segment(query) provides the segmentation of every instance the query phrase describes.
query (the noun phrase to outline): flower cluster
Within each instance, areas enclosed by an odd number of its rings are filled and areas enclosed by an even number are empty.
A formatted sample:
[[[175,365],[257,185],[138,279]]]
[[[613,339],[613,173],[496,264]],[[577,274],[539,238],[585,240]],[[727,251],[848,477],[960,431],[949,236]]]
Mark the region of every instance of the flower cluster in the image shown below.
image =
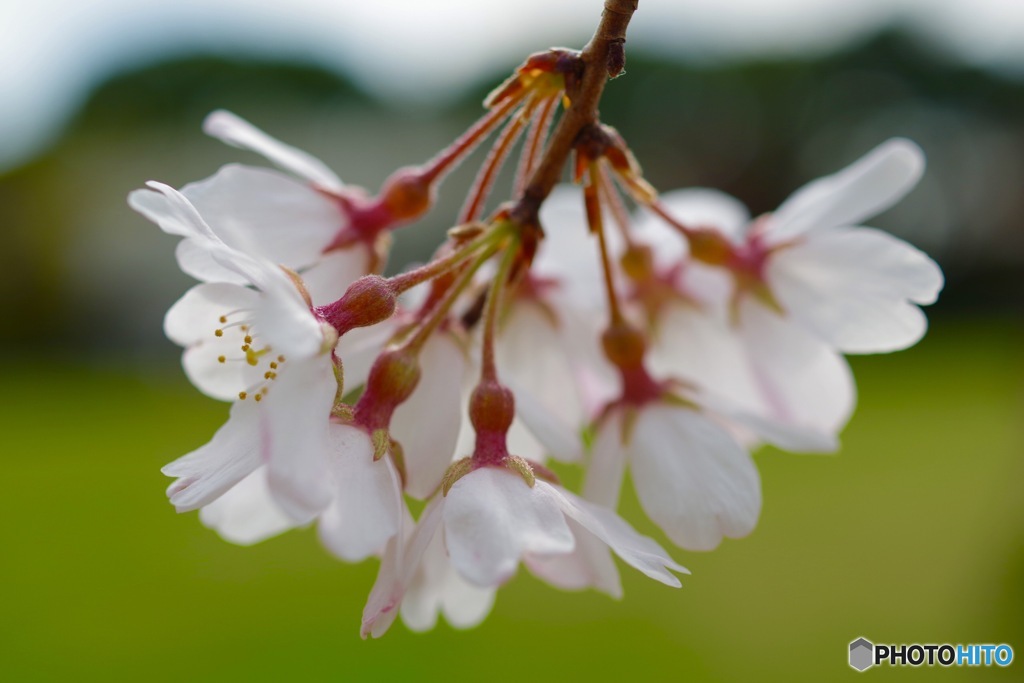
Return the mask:
[[[930,258],[904,242],[860,223],[892,205],[914,186],[924,169],[923,153],[909,140],[890,140],[845,170],[806,185],[773,213],[752,219],[738,200],[707,189],[656,193],[620,135],[596,118],[596,98],[615,65],[615,42],[596,40],[582,53],[559,49],[532,56],[485,101],[486,115],[428,163],[394,172],[376,194],[345,184],[317,158],[276,140],[226,111],[212,113],[205,132],[235,146],[258,152],[275,168],[232,165],[178,190],[154,181],[129,195],[130,206],[180,240],[176,254],[180,268],[199,281],[166,313],[165,334],[182,348],[185,374],[206,395],[231,403],[230,417],[207,444],[165,466],[170,501],[179,512],[199,510],[201,521],[229,541],[249,545],[296,527],[315,524],[324,547],[345,562],[379,557],[380,569],[362,617],[362,635],[380,636],[399,614],[414,631],[432,628],[441,612],[456,627],[474,626],[488,614],[497,588],[524,563],[533,574],[562,589],[593,588],[617,597],[622,590],[613,554],[653,579],[674,587],[685,570],[655,541],[638,533],[615,512],[627,465],[643,510],[681,549],[706,550],[752,531],[760,513],[762,488],[750,451],[763,441],[790,451],[832,452],[854,405],[854,384],[843,354],[892,351],[913,345],[926,330],[920,306],[935,301],[943,276]],[[426,264],[384,276],[392,232],[429,212],[445,175],[494,131],[498,132],[447,238]],[[487,208],[495,177],[522,137],[511,202]],[[549,458],[586,467],[581,493],[568,491],[546,464]],[[554,187],[567,161],[576,184]]]

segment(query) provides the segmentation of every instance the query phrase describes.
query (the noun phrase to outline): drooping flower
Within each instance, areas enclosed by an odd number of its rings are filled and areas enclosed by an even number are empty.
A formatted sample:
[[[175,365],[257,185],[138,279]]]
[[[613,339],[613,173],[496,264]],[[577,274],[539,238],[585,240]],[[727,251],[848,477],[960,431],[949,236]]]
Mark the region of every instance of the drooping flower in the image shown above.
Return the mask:
[[[599,568],[589,574],[568,572],[550,562],[577,549],[577,536],[594,537],[628,564],[661,583],[677,587],[681,584],[671,571],[688,573],[686,569],[674,562],[654,540],[640,535],[612,511],[590,503],[559,487],[538,479],[532,487],[519,475],[501,467],[482,467],[465,475],[454,484],[445,497],[435,499],[426,509],[407,542],[390,545],[363,615],[363,635],[381,636],[393,621],[436,534],[441,534],[453,569],[469,584],[485,589],[497,587],[512,577],[521,561],[540,570],[536,573],[562,587],[607,586],[609,582],[597,580],[607,568],[598,555]]]

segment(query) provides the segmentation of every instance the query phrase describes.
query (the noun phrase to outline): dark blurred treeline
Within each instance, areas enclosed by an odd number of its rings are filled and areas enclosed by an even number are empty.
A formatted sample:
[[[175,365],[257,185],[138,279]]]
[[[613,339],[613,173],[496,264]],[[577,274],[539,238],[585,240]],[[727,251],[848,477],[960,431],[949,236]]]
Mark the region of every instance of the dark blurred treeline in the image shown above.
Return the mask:
[[[755,213],[769,211],[806,180],[842,167],[891,135],[907,136],[921,144],[930,159],[926,179],[903,204],[873,222],[925,248],[944,265],[949,283],[935,313],[1019,316],[1024,310],[1024,191],[1024,84],[957,63],[900,32],[885,32],[864,43],[825,57],[696,66],[630,51],[625,75],[608,85],[601,117],[622,132],[658,189],[692,186],[716,187],[743,199]],[[177,186],[211,175],[222,163],[259,159],[204,137],[199,126],[207,111],[222,107],[235,111],[276,136],[319,155],[347,181],[375,189],[394,167],[425,161],[479,115],[481,96],[504,76],[500,73],[443,108],[425,109],[378,102],[344,77],[313,67],[194,57],[124,72],[98,87],[60,139],[35,161],[0,177],[0,223],[7,239],[0,264],[0,345],[118,349],[142,347],[159,339],[161,314],[190,282],[173,268],[173,241],[126,208],[125,195],[151,178]],[[395,262],[425,257],[455,214],[475,167],[469,162],[445,184],[441,205],[427,220],[398,234]]]

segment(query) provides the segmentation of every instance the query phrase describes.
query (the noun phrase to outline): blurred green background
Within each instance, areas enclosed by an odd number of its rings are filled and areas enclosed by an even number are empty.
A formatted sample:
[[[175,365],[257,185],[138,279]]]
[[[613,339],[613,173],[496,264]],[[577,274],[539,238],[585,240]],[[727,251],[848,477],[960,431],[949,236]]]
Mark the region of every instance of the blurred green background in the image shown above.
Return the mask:
[[[626,74],[608,86],[601,114],[627,138],[657,187],[716,186],[745,200],[756,214],[771,209],[804,181],[842,167],[890,135],[917,139],[930,158],[927,178],[905,202],[872,224],[889,229],[934,254],[947,272],[947,290],[928,312],[933,327],[923,343],[901,354],[852,359],[861,401],[837,456],[795,456],[767,450],[758,453],[766,504],[756,534],[707,554],[673,552],[693,573],[676,592],[623,568],[625,600],[558,592],[522,573],[500,592],[493,614],[476,630],[410,634],[399,624],[380,642],[358,640],[359,614],[375,573],[374,563],[346,567],[327,556],[307,529],[248,548],[233,547],[166,503],[160,466],[206,441],[226,416],[226,407],[200,397],[180,375],[177,349],[161,338],[161,315],[190,283],[173,267],[173,241],[127,209],[125,195],[152,177],[177,186],[213,173],[222,162],[259,160],[201,136],[199,123],[210,109],[228,107],[279,137],[322,156],[347,181],[375,189],[393,167],[425,160],[479,115],[479,100],[504,74],[495,72],[458,97],[434,108],[377,100],[344,75],[302,63],[197,55],[125,68],[95,88],[58,140],[32,159],[0,175],[0,223],[7,241],[0,253],[0,372],[6,490],[0,498],[0,677],[4,680],[615,680],[638,677],[703,681],[819,681],[859,675],[847,666],[846,645],[860,635],[876,642],[1007,642],[1019,658],[1009,670],[930,670],[931,674],[957,680],[1024,679],[1024,562],[1022,309],[1024,305],[1024,87],[1021,82],[962,64],[899,30],[887,30],[826,54],[699,65],[650,51],[630,50]],[[470,162],[447,182],[439,209],[420,225],[401,231],[392,267],[424,256],[448,226],[475,167]],[[663,539],[627,497],[623,514],[645,532]],[[929,674],[876,668],[864,676],[887,678]]]

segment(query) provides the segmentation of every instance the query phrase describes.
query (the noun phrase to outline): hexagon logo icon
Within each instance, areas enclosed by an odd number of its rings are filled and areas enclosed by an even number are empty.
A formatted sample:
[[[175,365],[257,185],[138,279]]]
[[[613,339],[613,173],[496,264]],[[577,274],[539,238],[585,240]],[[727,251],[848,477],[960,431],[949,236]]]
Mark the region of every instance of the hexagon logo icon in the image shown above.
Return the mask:
[[[873,665],[873,644],[862,637],[850,643],[849,648],[849,665],[853,668],[859,671],[864,671]]]

